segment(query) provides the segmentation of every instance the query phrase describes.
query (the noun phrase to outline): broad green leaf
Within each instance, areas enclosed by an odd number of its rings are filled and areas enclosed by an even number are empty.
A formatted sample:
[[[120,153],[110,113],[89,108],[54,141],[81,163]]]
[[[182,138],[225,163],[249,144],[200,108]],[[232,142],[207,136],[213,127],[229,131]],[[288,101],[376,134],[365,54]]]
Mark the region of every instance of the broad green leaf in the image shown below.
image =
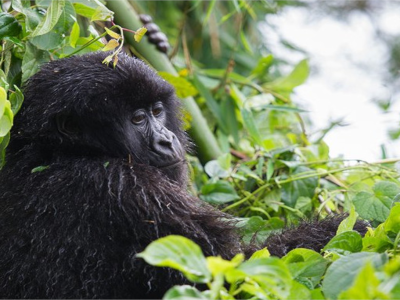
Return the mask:
[[[244,125],[254,142],[259,145],[262,145],[262,141],[261,136],[255,122],[254,117],[251,111],[251,110],[244,108],[241,109],[241,114],[243,119]]]
[[[304,300],[308,300],[311,299],[311,291],[304,285],[296,281],[294,281],[293,280],[292,285],[288,299]]]
[[[292,72],[287,76],[276,80],[267,84],[266,83],[266,87],[272,89],[276,91],[286,91],[290,92],[296,87],[304,83],[308,77],[309,73],[309,68],[307,60],[302,60],[297,64]]]
[[[13,114],[11,109],[11,105],[9,101],[7,99],[5,102],[3,113],[0,117],[0,137],[5,137],[9,132],[13,124]]]
[[[74,8],[76,13],[80,15],[89,19],[91,19],[94,14],[95,14],[96,10],[97,9],[88,6],[81,3],[73,3]]]
[[[388,218],[385,222],[384,225],[384,231],[392,234],[398,234],[400,231],[400,203],[395,203],[395,205],[391,208],[390,213]]]
[[[363,240],[363,250],[366,251],[374,251],[380,253],[393,248],[393,243],[387,235],[385,231],[385,223],[381,223],[376,229],[368,228],[367,227],[367,232],[364,237]]]
[[[320,281],[325,272],[328,265],[328,261],[321,256],[320,254],[308,249],[303,249],[299,248],[291,251],[285,256],[281,260],[285,262],[294,278],[295,279],[301,282],[306,280],[312,282],[312,288],[314,288]]]
[[[264,248],[260,250],[254,252],[249,259],[249,260],[263,258],[267,258],[271,256],[270,253],[267,248]]]
[[[163,300],[208,300],[209,298],[205,296],[199,291],[195,288],[191,286],[185,285],[181,285],[183,286],[175,286],[167,291],[167,293],[163,296]]]
[[[239,197],[234,189],[231,184],[226,181],[218,181],[214,183],[208,183],[202,186],[200,198],[205,201],[216,204],[221,204],[233,201],[239,199]]]
[[[187,80],[185,78],[172,75],[170,73],[166,72],[159,72],[159,75],[164,79],[174,86],[176,93],[179,98],[184,99],[184,98],[197,95],[198,93],[197,89]]]
[[[285,204],[291,207],[295,207],[297,200],[301,197],[307,197],[312,199],[315,193],[315,189],[317,188],[318,184],[318,178],[316,175],[315,177],[311,177],[303,179],[295,180],[288,183],[282,184],[282,195],[281,193],[282,200]],[[291,177],[297,177],[304,173],[305,174],[309,173],[312,170],[302,166],[296,168],[291,175]]]
[[[71,32],[69,42],[71,47],[74,48],[76,48],[75,47],[80,35],[80,28],[78,22],[74,22]]]
[[[225,178],[229,176],[229,169],[226,169],[222,167],[218,160],[212,160],[208,162],[207,162],[204,168],[205,172],[212,178]]]
[[[337,299],[340,293],[351,287],[359,273],[367,263],[371,263],[375,267],[383,266],[387,262],[388,258],[386,254],[383,254],[364,252],[359,253],[354,253],[340,258],[332,263],[326,272],[325,277],[322,283],[322,291],[328,299]]]
[[[228,282],[233,282],[234,279],[238,280],[242,280],[248,276],[253,280],[257,282],[260,287],[265,291],[274,295],[274,298],[288,298],[292,284],[291,274],[285,264],[277,258],[273,257],[264,258],[249,260],[240,265],[237,269],[243,273],[229,274],[232,278],[227,278]]]
[[[112,19],[114,13],[108,9],[108,8],[103,5],[99,5],[95,10],[91,17],[91,21],[105,21],[109,19]]]
[[[42,63],[50,61],[50,56],[48,52],[46,51],[40,50],[35,47],[31,43],[27,42],[26,45],[26,50],[23,58],[22,65],[21,70],[22,68],[22,82],[24,82],[38,71],[40,66]]]
[[[244,258],[244,254],[237,254],[231,261],[227,260],[225,260],[219,256],[217,257],[211,256],[206,258],[208,268],[214,277],[221,273],[225,274],[227,272],[235,268],[243,262]]]
[[[65,0],[58,0],[56,1],[52,1],[52,2],[47,11],[45,17],[39,24],[36,28],[31,35],[31,37],[33,37],[43,35],[51,31],[53,28],[57,23],[61,15],[65,5]]]
[[[381,222],[385,221],[389,214],[390,209],[394,200],[395,196],[400,193],[400,187],[396,184],[392,182],[384,181],[380,181],[373,186],[373,193],[368,192],[364,191],[359,192],[352,200],[357,212],[362,218],[370,220],[377,220]]]
[[[49,50],[54,49],[60,46],[62,43],[64,39],[62,34],[54,32],[53,33],[52,31],[45,34],[34,37],[29,41],[37,48],[41,50]]]
[[[362,238],[358,232],[354,231],[346,231],[332,238],[329,242],[323,249],[324,251],[331,250],[332,250],[340,254],[347,254],[350,252],[354,253],[359,252],[362,250],[363,246],[362,242]]]
[[[190,281],[198,283],[208,283],[211,279],[211,275],[207,267],[207,262],[199,246],[190,240],[181,236],[171,235],[152,242],[145,250],[136,256],[142,258],[148,263],[155,266],[168,267],[181,271]]]
[[[347,290],[339,294],[339,299],[393,299],[390,295],[381,291],[381,283],[376,274],[374,268],[370,262],[367,262],[365,266],[360,270],[357,276],[354,281],[354,284]]]

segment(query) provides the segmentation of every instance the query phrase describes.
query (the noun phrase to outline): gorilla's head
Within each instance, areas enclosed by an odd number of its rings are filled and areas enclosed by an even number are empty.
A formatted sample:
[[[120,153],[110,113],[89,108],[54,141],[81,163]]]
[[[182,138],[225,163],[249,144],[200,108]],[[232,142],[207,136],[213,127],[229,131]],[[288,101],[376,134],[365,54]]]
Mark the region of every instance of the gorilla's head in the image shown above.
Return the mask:
[[[56,155],[75,155],[130,158],[135,163],[151,165],[165,170],[174,169],[174,173],[183,171],[185,148],[187,144],[186,135],[183,131],[180,116],[180,101],[175,97],[174,88],[140,60],[121,54],[116,68],[101,63],[109,53],[99,52],[72,58],[53,61],[43,66],[39,72],[29,79],[24,91],[25,102],[16,122],[13,136],[21,142],[37,145]]]

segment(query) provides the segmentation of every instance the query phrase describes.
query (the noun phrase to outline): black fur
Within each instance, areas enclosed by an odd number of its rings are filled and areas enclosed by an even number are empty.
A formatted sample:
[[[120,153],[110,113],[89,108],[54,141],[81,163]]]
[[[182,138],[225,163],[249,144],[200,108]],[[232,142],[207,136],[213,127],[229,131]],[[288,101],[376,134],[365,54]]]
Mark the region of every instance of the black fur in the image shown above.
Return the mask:
[[[257,247],[244,247],[231,217],[204,203],[186,192],[186,165],[181,163],[174,170],[162,169],[149,165],[148,150],[141,140],[136,141],[137,153],[126,153],[131,136],[124,121],[135,110],[162,100],[167,114],[166,128],[175,134],[184,149],[189,144],[178,117],[180,107],[171,87],[148,67],[137,59],[121,56],[116,70],[101,63],[108,53],[97,53],[51,62],[31,78],[25,90],[25,103],[15,122],[7,157],[7,164],[0,173],[0,298],[160,298],[172,285],[185,283],[183,277],[175,271],[150,266],[134,256],[155,239],[171,234],[183,235],[198,243],[206,255],[219,255],[228,259],[240,252],[252,253]],[[336,231],[338,220],[331,226],[329,222],[307,224],[265,242],[272,253],[281,256],[297,246],[304,246],[318,251]],[[56,123],[66,116],[77,122],[78,131],[72,126],[64,136]],[[39,171],[31,173],[34,168],[40,167]]]

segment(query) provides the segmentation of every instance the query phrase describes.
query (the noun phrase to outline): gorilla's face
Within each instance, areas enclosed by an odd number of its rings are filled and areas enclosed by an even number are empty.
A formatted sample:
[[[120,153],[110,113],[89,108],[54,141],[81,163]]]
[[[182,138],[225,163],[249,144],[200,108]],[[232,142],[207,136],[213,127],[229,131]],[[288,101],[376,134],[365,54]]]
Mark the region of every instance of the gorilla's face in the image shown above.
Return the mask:
[[[128,121],[126,132],[128,134],[129,152],[133,154],[136,153],[141,153],[146,156],[150,165],[162,168],[169,168],[181,163],[184,159],[184,150],[175,134],[166,127],[167,123],[167,113],[166,113],[163,102],[157,102],[145,108],[138,109],[133,112],[131,117]],[[139,160],[144,158],[138,157]]]
[[[136,164],[144,164],[159,168],[171,178],[177,180],[186,172],[185,159],[185,148],[188,140],[182,129],[180,116],[180,102],[176,97],[172,87],[141,61],[121,55],[116,69],[110,68],[101,63],[106,53],[97,53],[67,60],[54,61],[46,65],[35,75],[30,80],[26,88],[26,100],[17,134],[29,143],[39,144],[48,152],[57,155],[91,157],[95,156],[125,158]]]

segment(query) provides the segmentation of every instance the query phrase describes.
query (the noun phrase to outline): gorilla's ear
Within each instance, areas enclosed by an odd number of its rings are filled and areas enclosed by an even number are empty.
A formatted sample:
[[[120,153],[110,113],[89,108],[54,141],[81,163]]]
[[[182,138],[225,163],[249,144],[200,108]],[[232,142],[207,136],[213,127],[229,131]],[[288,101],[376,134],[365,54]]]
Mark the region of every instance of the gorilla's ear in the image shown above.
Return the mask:
[[[68,137],[73,138],[78,136],[81,130],[77,120],[74,118],[70,116],[66,115],[58,115],[56,118],[56,123],[58,131],[63,135],[64,135]]]

